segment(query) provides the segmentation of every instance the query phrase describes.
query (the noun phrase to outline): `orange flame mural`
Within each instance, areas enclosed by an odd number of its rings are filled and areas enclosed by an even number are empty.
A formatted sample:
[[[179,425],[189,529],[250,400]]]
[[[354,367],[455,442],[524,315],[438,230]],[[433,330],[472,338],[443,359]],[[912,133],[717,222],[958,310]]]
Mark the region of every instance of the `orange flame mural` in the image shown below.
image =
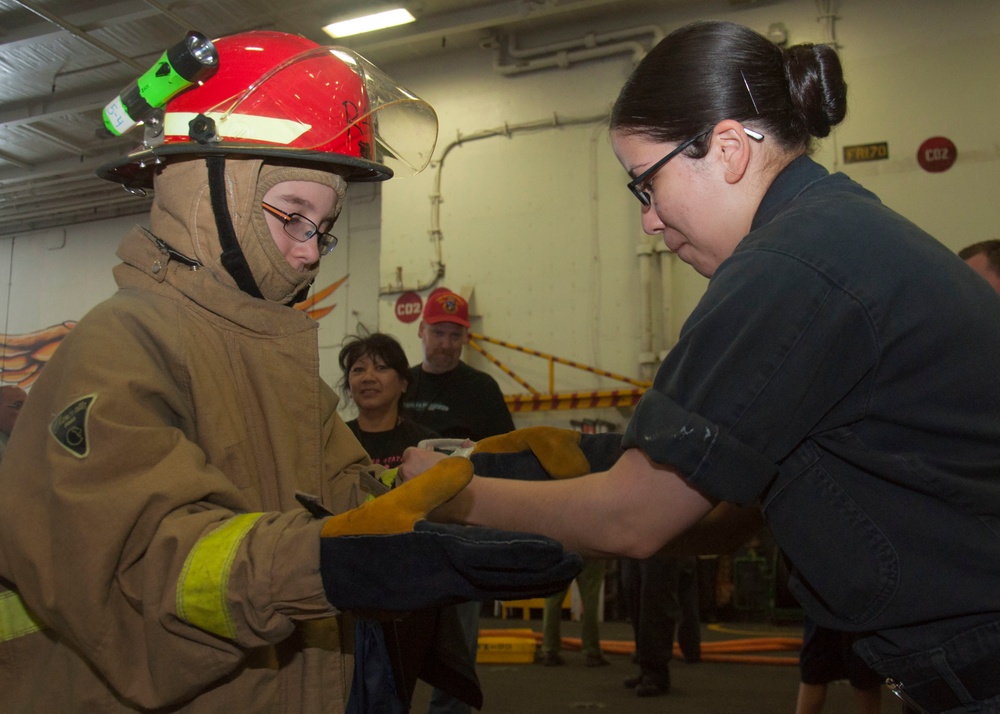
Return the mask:
[[[323,300],[335,291],[348,280],[349,273],[342,278],[336,281],[330,285],[316,292],[308,298],[295,306],[298,309],[304,311],[313,319],[318,320],[325,316],[335,308],[336,304],[326,307],[312,309],[314,305]]]
[[[0,382],[15,385],[26,390],[36,379],[41,369],[50,358],[67,333],[77,324],[73,321],[67,321],[35,332],[16,335],[0,335]]]

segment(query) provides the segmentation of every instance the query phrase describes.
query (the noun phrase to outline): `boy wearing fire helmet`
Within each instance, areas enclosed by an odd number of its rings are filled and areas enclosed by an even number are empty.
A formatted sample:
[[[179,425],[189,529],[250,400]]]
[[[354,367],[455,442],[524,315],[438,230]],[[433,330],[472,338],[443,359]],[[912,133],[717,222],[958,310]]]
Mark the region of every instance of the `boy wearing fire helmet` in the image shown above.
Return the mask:
[[[66,338],[36,383],[0,472],[0,575],[11,590],[0,594],[0,710],[7,712],[342,712],[352,671],[350,611],[403,611],[464,600],[535,596],[565,587],[578,569],[579,559],[543,537],[429,524],[422,515],[463,488],[472,474],[459,465],[441,479],[422,477],[355,508],[378,489],[378,471],[336,412],[337,397],[319,376],[317,324],[293,306],[316,277],[320,258],[335,247],[334,227],[349,182],[387,180],[396,166],[418,171],[428,162],[437,131],[433,110],[356,55],[283,33],[251,32],[216,40],[219,69],[211,78],[171,99],[164,109],[161,138],[98,171],[132,189],[156,189],[148,230],[136,226],[120,244],[116,294],[86,315]]]

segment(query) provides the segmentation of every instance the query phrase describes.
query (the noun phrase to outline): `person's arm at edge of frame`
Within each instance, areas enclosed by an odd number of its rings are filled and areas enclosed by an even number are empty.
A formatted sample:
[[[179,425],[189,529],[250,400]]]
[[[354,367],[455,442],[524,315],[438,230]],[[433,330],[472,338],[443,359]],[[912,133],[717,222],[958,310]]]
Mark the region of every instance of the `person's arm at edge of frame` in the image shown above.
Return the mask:
[[[535,482],[478,477],[463,491],[430,514],[434,520],[542,534],[551,537],[584,556],[645,558],[655,553],[704,517],[716,504],[695,488],[674,468],[654,463],[640,449],[627,450],[610,470],[572,479]]]
[[[677,557],[686,556],[715,555],[732,554],[748,542],[765,527],[765,521],[758,505],[742,506],[727,502],[720,502],[707,514],[686,531],[666,544],[660,552],[664,555]]]

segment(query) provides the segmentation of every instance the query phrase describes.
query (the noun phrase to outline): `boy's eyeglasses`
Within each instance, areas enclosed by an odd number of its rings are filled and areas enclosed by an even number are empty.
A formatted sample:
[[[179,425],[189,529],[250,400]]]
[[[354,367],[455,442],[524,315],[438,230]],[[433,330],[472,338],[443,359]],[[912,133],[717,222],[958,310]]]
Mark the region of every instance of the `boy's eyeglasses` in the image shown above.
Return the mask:
[[[313,221],[298,213],[287,213],[265,202],[261,202],[263,209],[277,218],[282,222],[284,232],[290,237],[298,242],[306,242],[315,237],[317,241],[317,245],[320,256],[324,256],[330,253],[338,243],[338,238],[331,233],[322,231]]]

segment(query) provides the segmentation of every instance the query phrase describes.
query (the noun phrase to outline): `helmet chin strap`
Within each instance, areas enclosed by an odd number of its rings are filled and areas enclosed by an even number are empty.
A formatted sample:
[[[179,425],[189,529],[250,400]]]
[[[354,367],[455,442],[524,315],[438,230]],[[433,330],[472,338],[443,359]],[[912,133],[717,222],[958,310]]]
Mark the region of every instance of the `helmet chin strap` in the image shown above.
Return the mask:
[[[225,158],[221,156],[208,156],[206,160],[208,171],[210,195],[218,234],[222,248],[221,261],[222,265],[233,278],[240,290],[256,298],[265,299],[253,276],[245,256],[237,240],[226,198],[225,185]]]

